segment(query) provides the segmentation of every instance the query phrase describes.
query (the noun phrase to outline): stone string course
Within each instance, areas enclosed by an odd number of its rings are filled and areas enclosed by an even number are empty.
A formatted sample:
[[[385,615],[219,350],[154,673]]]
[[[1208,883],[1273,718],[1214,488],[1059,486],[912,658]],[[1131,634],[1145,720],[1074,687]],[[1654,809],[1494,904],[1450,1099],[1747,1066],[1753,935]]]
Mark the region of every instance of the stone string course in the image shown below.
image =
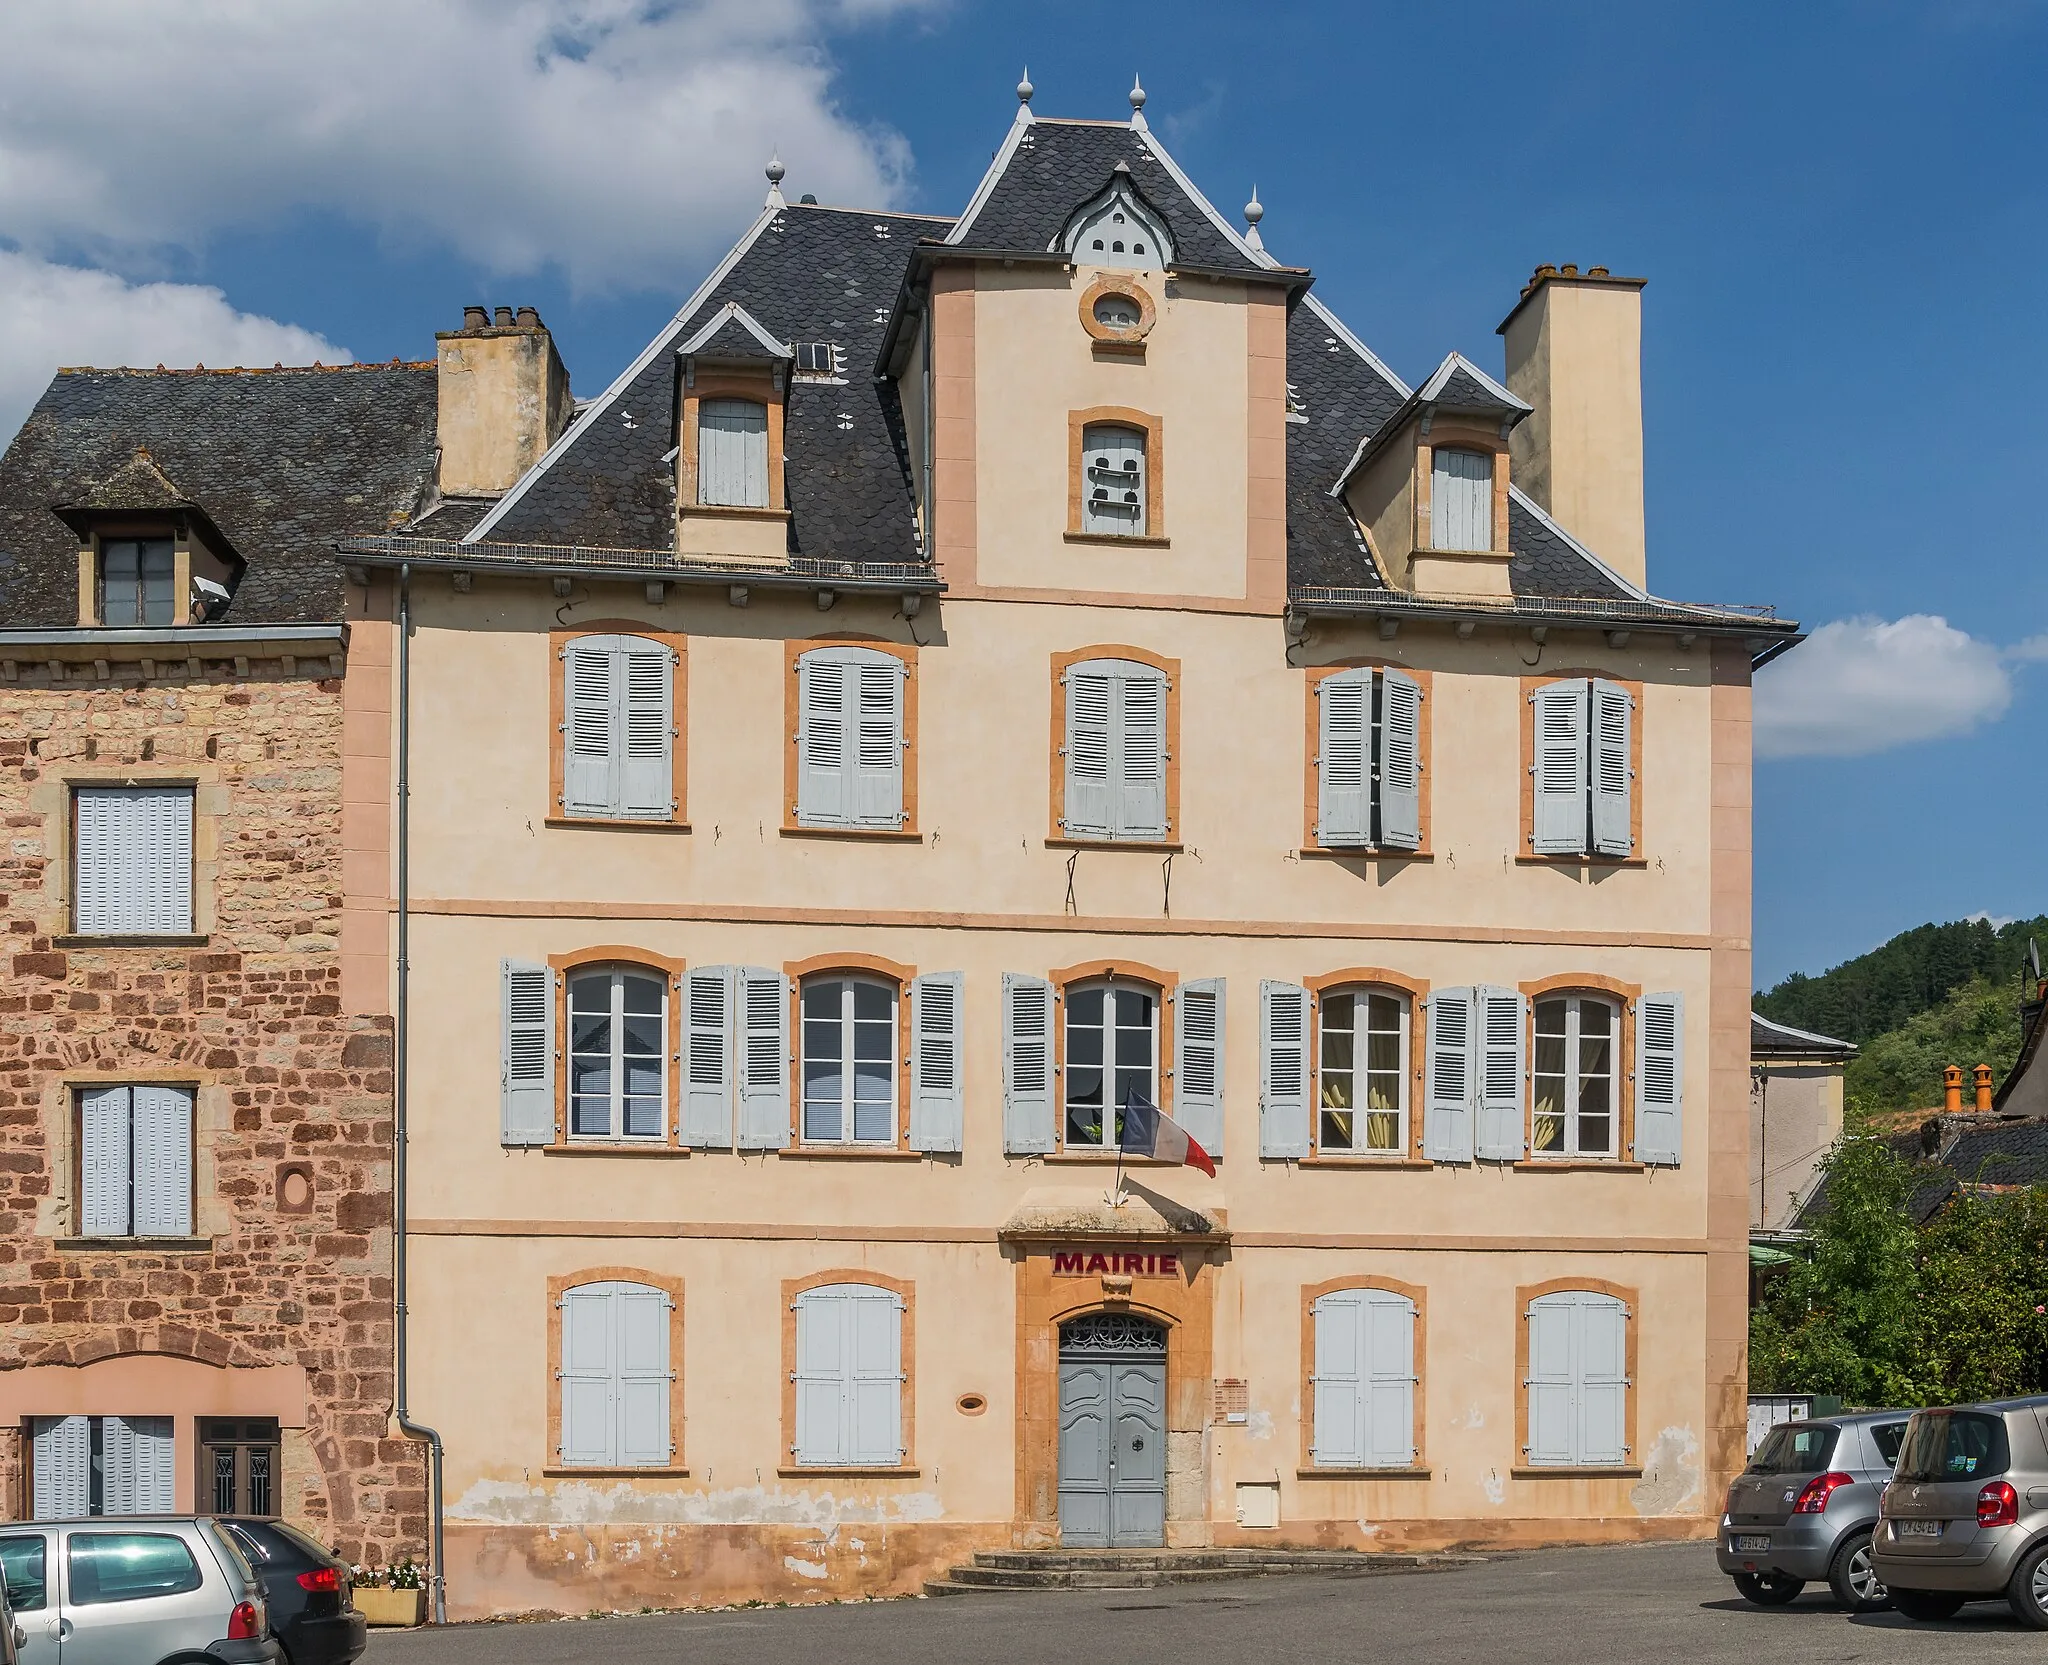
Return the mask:
[[[342,696],[339,680],[217,678],[173,685],[129,682],[60,689],[0,685],[0,909],[9,936],[0,945],[0,1370],[154,1351],[230,1367],[300,1365],[306,1373],[310,1422],[302,1437],[286,1433],[284,1509],[351,1562],[426,1558],[423,1448],[386,1436],[392,1394],[390,1019],[343,1015],[340,994]],[[203,832],[198,893],[213,896],[213,930],[203,947],[64,945],[69,777],[100,778],[119,765],[199,781],[199,822],[213,821],[211,859]],[[58,1248],[77,1228],[70,1178],[71,1073],[190,1071],[200,1083],[195,1229],[211,1252]],[[0,1430],[0,1513],[24,1506],[22,1429]],[[311,1172],[311,1208],[280,1210],[280,1169],[290,1162]]]

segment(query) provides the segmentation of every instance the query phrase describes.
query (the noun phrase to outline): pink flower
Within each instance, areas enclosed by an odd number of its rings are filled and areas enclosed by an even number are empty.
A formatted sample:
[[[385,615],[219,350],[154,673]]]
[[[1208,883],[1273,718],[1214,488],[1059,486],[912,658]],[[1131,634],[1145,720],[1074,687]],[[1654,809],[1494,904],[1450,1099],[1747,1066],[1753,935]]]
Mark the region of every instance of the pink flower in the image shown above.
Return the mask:
[[[2036,1305],[2033,1310],[2037,1315],[2048,1314],[2048,1305]]]

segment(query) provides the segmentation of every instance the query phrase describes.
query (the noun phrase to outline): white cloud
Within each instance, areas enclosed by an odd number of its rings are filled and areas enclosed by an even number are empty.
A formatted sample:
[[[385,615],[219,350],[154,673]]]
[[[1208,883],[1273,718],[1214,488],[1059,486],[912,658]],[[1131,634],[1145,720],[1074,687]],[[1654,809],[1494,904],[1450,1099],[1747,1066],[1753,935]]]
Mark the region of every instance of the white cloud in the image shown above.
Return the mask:
[[[832,100],[829,36],[941,0],[305,0],[288,5],[229,0],[72,0],[0,7],[0,228],[32,253],[78,254],[131,271],[172,249],[195,249],[220,230],[265,226],[295,208],[338,214],[404,244],[446,247],[507,274],[558,263],[582,286],[675,286],[731,239],[761,203],[764,161],[779,146],[790,195],[884,207],[900,195],[910,156],[900,135],[853,121]]]
[[[2023,640],[2005,651],[2009,659],[2022,662],[2033,662],[2048,661],[2048,633],[2042,633]]]
[[[1972,638],[1936,615],[1914,614],[1890,622],[1867,616],[1834,621],[1813,632],[1808,640],[1758,674],[1755,697],[1756,751],[1762,757],[1866,755],[1903,745],[1961,735],[2004,713],[2012,698],[2011,677],[1998,647]]]
[[[327,362],[349,362],[351,354],[323,337],[296,326],[235,310],[218,288],[164,282],[133,284],[107,272],[52,263],[0,249],[0,447],[4,447],[60,365],[175,366]]]

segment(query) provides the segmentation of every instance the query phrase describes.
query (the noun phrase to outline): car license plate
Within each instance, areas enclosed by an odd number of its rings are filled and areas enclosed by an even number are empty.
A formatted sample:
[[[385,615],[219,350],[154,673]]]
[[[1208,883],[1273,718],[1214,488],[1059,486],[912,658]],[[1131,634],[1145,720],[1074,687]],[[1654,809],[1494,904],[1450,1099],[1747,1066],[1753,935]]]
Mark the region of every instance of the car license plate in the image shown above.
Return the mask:
[[[1771,1538],[1767,1535],[1737,1535],[1734,1540],[1734,1550],[1739,1553],[1754,1552],[1767,1552],[1771,1546]]]
[[[1893,1524],[1894,1536],[1901,1538],[1938,1538],[1941,1534],[1942,1522],[1938,1520],[1895,1520]]]

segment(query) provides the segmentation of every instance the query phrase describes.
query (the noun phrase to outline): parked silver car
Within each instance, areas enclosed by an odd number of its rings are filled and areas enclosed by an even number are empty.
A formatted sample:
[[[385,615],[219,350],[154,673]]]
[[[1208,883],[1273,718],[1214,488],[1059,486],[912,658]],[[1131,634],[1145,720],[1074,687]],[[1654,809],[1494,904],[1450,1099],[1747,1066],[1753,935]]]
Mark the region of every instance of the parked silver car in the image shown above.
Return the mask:
[[[2005,1598],[2022,1624],[2048,1630],[2048,1396],[1923,1410],[1911,1419],[1892,1482],[1884,1497],[1874,1565],[1892,1590],[1896,1609],[1914,1619],[1948,1618],[1968,1600]]]
[[[272,1635],[258,1579],[223,1529],[206,1517],[128,1516],[8,1525],[0,1530],[0,1564],[21,1631],[20,1665],[79,1665],[157,1665],[160,1661],[210,1659],[225,1665],[284,1665],[284,1656]]]
[[[1882,1491],[1907,1430],[1909,1412],[1886,1410],[1781,1423],[1764,1436],[1745,1471],[1731,1485],[1717,1545],[1717,1562],[1747,1600],[1768,1607],[1793,1601],[1808,1582],[1826,1579],[1839,1607],[1854,1613],[1886,1607],[1889,1594],[1873,1568],[1872,1547]]]

